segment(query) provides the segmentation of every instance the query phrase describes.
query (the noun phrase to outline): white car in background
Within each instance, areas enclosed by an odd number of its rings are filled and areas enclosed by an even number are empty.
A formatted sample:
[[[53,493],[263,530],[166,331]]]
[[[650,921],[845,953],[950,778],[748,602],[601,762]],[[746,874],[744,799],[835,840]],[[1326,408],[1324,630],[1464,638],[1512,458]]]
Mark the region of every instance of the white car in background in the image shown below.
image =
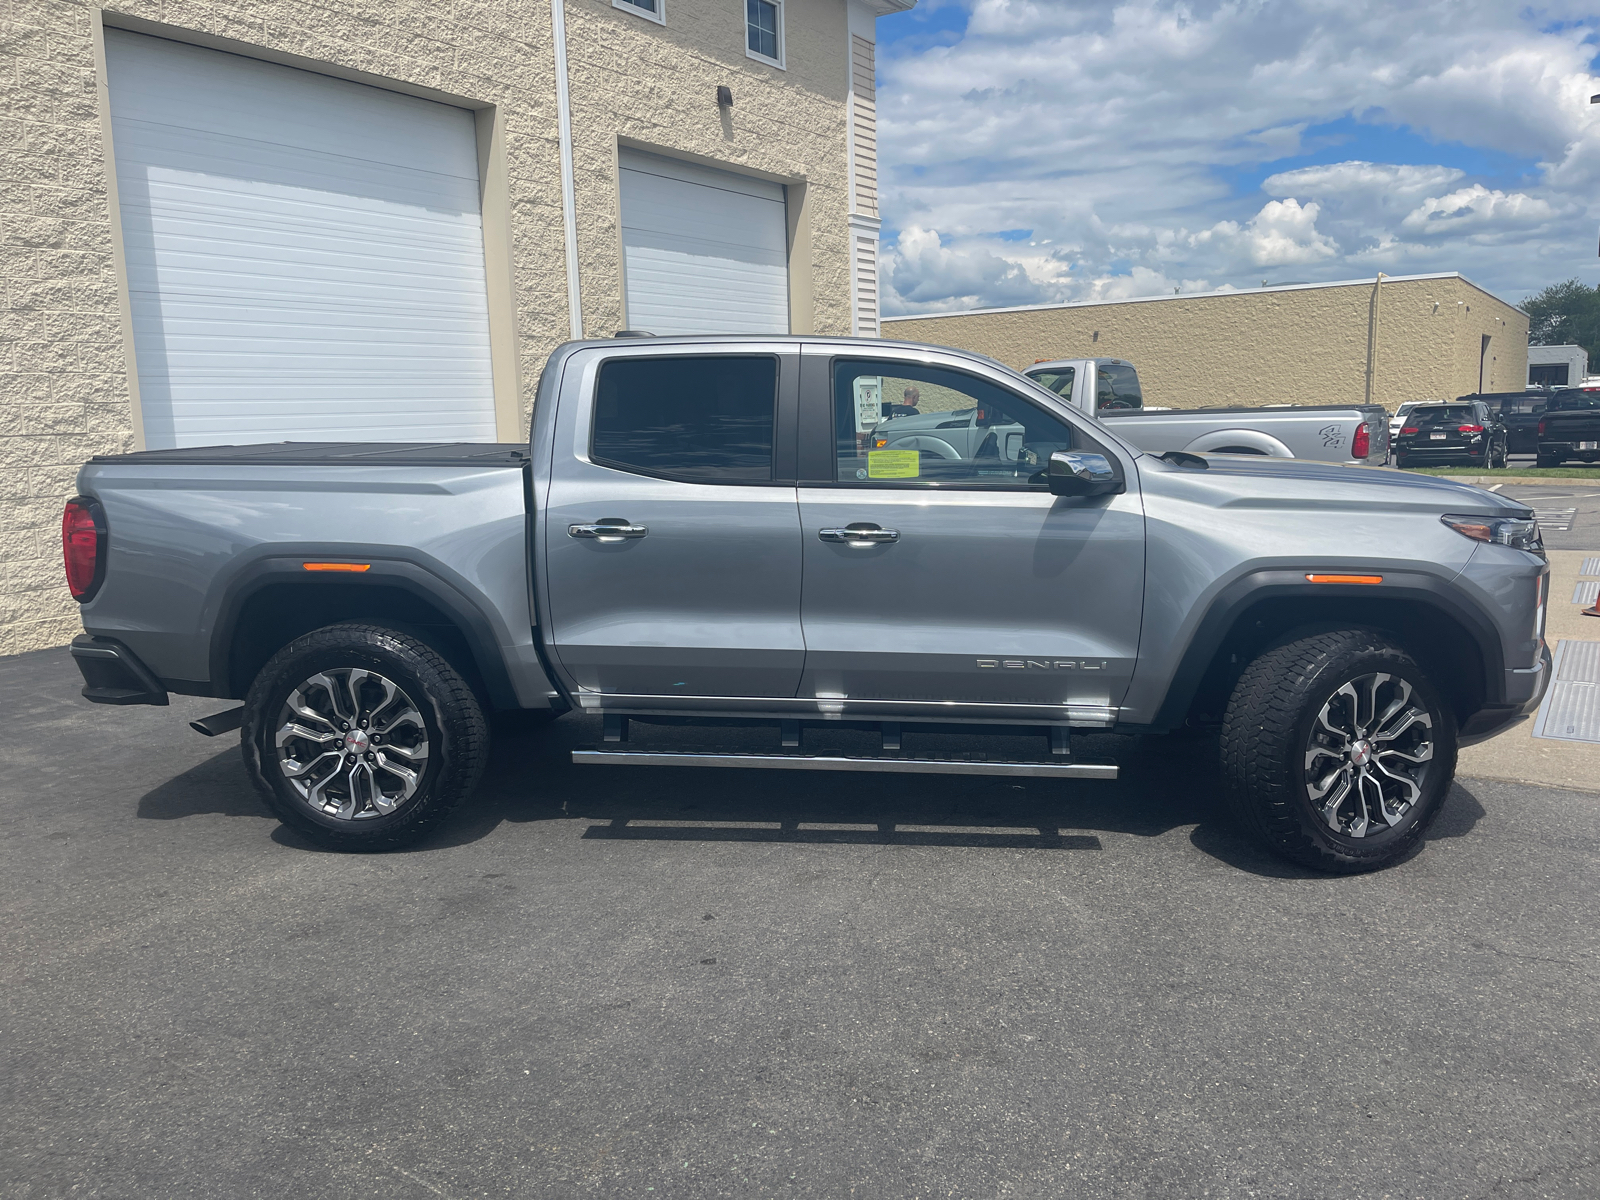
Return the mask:
[[[1392,447],[1407,414],[1419,404],[1428,403],[1428,401],[1412,401],[1401,404],[1389,420],[1389,442]]]

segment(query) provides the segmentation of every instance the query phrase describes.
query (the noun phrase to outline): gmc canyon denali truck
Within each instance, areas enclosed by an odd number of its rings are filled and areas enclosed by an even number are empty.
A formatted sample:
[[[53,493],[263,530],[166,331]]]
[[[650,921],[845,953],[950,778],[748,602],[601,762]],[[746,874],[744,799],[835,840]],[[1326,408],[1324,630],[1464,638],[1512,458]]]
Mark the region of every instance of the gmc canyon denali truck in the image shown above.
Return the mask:
[[[1074,731],[1158,732],[1217,726],[1228,799],[1245,828],[1282,856],[1331,871],[1363,871],[1395,861],[1417,843],[1443,803],[1460,743],[1502,730],[1538,704],[1550,671],[1542,630],[1548,567],[1528,508],[1476,488],[1379,469],[1245,456],[1146,455],[1048,389],[981,356],[931,346],[838,338],[705,336],[567,343],[545,365],[528,445],[286,444],[158,450],[93,459],[63,517],[67,573],[87,630],[72,645],[92,702],[166,704],[171,691],[244,702],[195,726],[210,734],[240,728],[247,769],[281,821],[331,848],[380,850],[420,838],[472,790],[485,764],[493,710],[599,714],[604,741],[573,753],[576,762],[1113,778],[1117,767],[1073,758]],[[910,388],[960,401],[983,430],[957,458],[873,445],[884,399]],[[771,753],[660,753],[629,739],[630,723],[771,726]],[[1037,734],[1037,760],[922,759],[901,749],[906,729]],[[833,723],[881,733],[882,753],[861,757],[804,753],[805,732]]]

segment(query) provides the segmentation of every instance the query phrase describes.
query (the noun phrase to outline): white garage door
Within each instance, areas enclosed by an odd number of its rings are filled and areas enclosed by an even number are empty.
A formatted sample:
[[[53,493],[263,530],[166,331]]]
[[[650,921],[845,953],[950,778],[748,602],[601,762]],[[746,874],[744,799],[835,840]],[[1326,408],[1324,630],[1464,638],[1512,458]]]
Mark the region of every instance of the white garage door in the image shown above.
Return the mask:
[[[295,69],[142,35],[106,30],[116,166],[146,441],[150,448],[291,440],[494,440],[495,432],[474,121],[465,110]]]
[[[786,197],[782,185],[643,153],[624,151],[621,158],[621,195],[628,326],[660,334],[705,333],[785,333],[789,332]]]

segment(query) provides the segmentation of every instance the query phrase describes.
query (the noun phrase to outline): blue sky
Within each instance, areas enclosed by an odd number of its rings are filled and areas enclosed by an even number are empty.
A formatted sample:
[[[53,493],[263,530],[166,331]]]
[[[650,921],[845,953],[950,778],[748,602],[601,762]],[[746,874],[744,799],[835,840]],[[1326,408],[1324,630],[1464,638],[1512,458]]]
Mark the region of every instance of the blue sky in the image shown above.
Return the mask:
[[[1586,103],[1599,88],[1600,16],[1579,6],[1530,7],[1459,0],[1428,4],[1144,0],[1112,4],[1059,0],[922,0],[914,11],[878,20],[880,147],[887,314],[1254,286],[1260,283],[1456,270],[1514,302],[1549,283],[1574,276],[1600,283],[1600,106]]]

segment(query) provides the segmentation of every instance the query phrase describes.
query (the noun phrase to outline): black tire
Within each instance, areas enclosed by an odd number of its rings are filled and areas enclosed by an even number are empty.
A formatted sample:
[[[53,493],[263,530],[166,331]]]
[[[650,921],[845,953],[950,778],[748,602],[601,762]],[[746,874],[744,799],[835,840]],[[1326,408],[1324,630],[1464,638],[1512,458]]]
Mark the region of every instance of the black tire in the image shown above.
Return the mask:
[[[411,635],[382,625],[342,622],[303,635],[279,650],[260,671],[249,690],[241,738],[246,767],[273,812],[282,822],[321,846],[342,851],[384,851],[411,844],[427,835],[473,790],[487,763],[490,731],[474,690],[438,652]],[[280,753],[278,735],[292,726],[309,736],[290,735]],[[287,706],[297,695],[299,705],[293,714]]]
[[[1536,468],[1551,468],[1561,466],[1562,459],[1558,456],[1543,454],[1536,455]]]
[[[1235,687],[1224,717],[1221,745],[1226,801],[1239,825],[1273,853],[1318,870],[1342,873],[1370,872],[1405,858],[1419,843],[1441,808],[1456,767],[1457,731],[1453,712],[1410,656],[1375,632],[1341,630],[1309,636],[1269,649],[1248,665]],[[1338,753],[1321,743],[1332,741],[1317,722],[1328,705],[1336,715],[1350,702],[1341,697],[1342,686],[1385,676],[1391,681],[1372,685],[1372,719],[1367,735],[1362,735],[1359,713],[1351,718],[1358,737]],[[1313,796],[1312,774],[1328,771],[1324,784],[1341,769],[1354,788],[1327,819]],[[1431,734],[1414,718],[1397,740],[1372,736],[1408,718],[1411,709],[1398,710],[1389,721],[1375,719],[1402,690],[1408,687],[1410,707],[1425,710]],[[1424,738],[1430,754],[1414,773],[1396,757],[1408,750],[1423,755],[1416,738]],[[1330,807],[1339,800],[1338,781],[1321,793]],[[1380,755],[1411,781],[1408,788],[1378,760]],[[1375,819],[1367,780],[1376,788],[1378,814]],[[1402,812],[1400,797],[1411,797]]]

